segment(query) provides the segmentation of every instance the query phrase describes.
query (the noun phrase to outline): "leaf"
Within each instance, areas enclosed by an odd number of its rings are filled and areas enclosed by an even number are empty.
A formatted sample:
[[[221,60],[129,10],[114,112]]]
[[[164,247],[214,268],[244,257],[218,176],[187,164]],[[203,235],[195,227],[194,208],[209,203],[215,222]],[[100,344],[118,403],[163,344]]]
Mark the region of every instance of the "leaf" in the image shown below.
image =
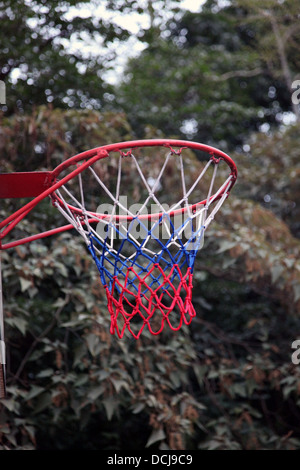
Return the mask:
[[[213,440],[211,441],[210,442],[208,448],[208,450],[214,450],[219,448],[221,444],[219,441]]]
[[[9,434],[11,432],[10,427],[6,424],[2,424],[1,427],[1,433],[4,434]]]
[[[77,377],[77,378],[74,382],[74,387],[79,387],[88,382],[89,378],[87,374],[82,374]]]
[[[87,352],[87,349],[85,343],[81,343],[75,350],[74,353],[74,364],[73,362],[74,367],[81,363],[83,358]]]
[[[217,251],[217,253],[221,253],[225,251],[229,250],[238,244],[234,241],[234,242],[226,240],[225,240],[221,242],[220,241],[219,248]]]
[[[64,264],[60,262],[56,262],[55,265],[56,268],[62,275],[63,276],[67,278],[68,276],[68,272]]]
[[[92,401],[94,401],[102,394],[103,394],[106,389],[102,384],[101,386],[95,387],[90,390],[88,394],[88,398]]]
[[[36,377],[41,378],[49,377],[53,375],[54,374],[54,370],[50,368],[46,369],[38,373]]]
[[[21,291],[24,292],[32,286],[32,282],[30,280],[20,277]]]
[[[295,304],[300,298],[300,284],[295,284],[293,286],[294,298]]]
[[[58,307],[62,307],[64,306],[66,302],[65,299],[64,299],[60,297],[61,298],[59,298],[53,303],[53,307],[60,308]]]
[[[49,407],[52,403],[52,398],[51,393],[47,392],[42,394],[41,394],[37,401],[36,407],[35,408],[33,414],[36,414],[40,412]]]
[[[106,411],[107,419],[110,421],[118,404],[116,400],[114,398],[110,397],[102,401]]]
[[[128,387],[128,383],[123,380],[120,380],[112,378],[110,379],[114,386],[117,393],[119,393],[122,388],[123,387],[128,390],[129,386]]]
[[[32,442],[35,443],[35,428],[32,426],[28,425],[24,425],[24,428],[27,432]]]
[[[6,322],[11,326],[18,328],[20,332],[24,335],[25,335],[28,322],[22,318],[20,317],[14,317],[6,319]]]
[[[276,265],[271,267],[271,278],[273,285],[279,279],[284,270],[284,268],[283,267],[279,265]]]
[[[207,376],[210,379],[214,379],[219,377],[219,371],[215,370],[210,370]]]
[[[26,400],[29,400],[35,397],[45,391],[43,387],[33,385],[31,389],[25,397]]]
[[[286,258],[284,261],[287,267],[290,268],[295,264],[295,259],[291,258],[293,259]]]
[[[145,447],[149,447],[153,444],[158,441],[164,440],[166,437],[166,435],[163,429],[154,429],[151,434],[149,438]]]
[[[247,397],[247,393],[246,388],[244,383],[236,383],[234,384],[228,388],[230,392],[232,392],[235,396],[246,397]]]
[[[14,446],[18,445],[17,444],[17,442],[15,436],[11,434],[7,434],[9,435],[6,435],[6,437],[10,443]]]
[[[92,356],[95,357],[99,352],[99,339],[96,335],[92,334],[88,334],[86,337],[86,340],[88,348]]]
[[[234,258],[227,258],[229,259],[225,259],[222,264],[222,269],[225,270],[229,268],[231,266],[236,262],[236,259]]]
[[[178,375],[179,374],[175,372],[171,372],[170,375],[170,379],[175,388],[178,388],[181,384],[180,379]]]
[[[157,367],[161,373],[162,371],[163,375],[166,371],[166,368],[164,364],[157,363]]]
[[[145,404],[143,403],[139,403],[132,408],[132,412],[133,414],[137,414],[141,412],[145,407]]]
[[[10,399],[2,399],[1,401],[1,405],[2,405],[10,411],[15,413],[18,414],[19,414],[19,412],[20,404],[15,401],[16,400]]]
[[[193,369],[199,385],[202,387],[204,378],[207,373],[208,369],[206,365],[201,365],[195,364],[193,367]]]
[[[101,370],[98,375],[100,381],[102,381],[106,379],[106,378],[110,376],[110,373],[109,372],[105,370]]]

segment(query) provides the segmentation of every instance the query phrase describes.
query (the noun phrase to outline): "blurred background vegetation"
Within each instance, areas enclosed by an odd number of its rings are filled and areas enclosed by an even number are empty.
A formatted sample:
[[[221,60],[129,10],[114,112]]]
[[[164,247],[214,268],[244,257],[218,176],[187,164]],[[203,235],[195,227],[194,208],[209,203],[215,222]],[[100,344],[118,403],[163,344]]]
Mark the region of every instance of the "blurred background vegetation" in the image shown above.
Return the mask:
[[[0,402],[0,449],[111,449],[115,450],[158,449],[300,449],[300,365],[292,363],[292,342],[300,338],[299,318],[300,306],[300,213],[300,166],[299,106],[291,101],[294,80],[300,79],[300,36],[299,5],[298,0],[253,0],[203,1],[197,11],[184,9],[182,1],[136,0],[97,1],[55,0],[4,0],[0,2],[0,79],[6,83],[7,103],[1,107],[0,147],[1,172],[52,169],[65,159],[84,150],[109,143],[136,138],[177,137],[208,143],[230,153],[239,168],[239,179],[232,193],[208,231],[204,248],[197,260],[194,283],[194,304],[198,315],[191,325],[176,333],[167,330],[157,338],[146,333],[138,341],[128,338],[121,340],[111,336],[105,297],[96,270],[79,237],[71,232],[2,252],[8,379],[8,397]],[[60,225],[60,217],[45,200],[15,232],[16,238]],[[1,200],[1,219],[20,206],[22,201]]]

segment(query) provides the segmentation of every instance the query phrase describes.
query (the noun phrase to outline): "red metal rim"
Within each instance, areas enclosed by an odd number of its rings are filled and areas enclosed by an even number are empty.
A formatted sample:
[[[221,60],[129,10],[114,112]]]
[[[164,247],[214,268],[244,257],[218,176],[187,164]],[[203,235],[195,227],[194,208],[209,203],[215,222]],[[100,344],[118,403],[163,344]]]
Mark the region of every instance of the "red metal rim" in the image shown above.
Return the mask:
[[[225,161],[231,172],[232,177],[228,185],[218,197],[219,199],[225,191],[229,193],[235,183],[237,176],[237,168],[234,161],[225,153],[218,149],[208,145],[189,141],[169,139],[153,139],[149,140],[138,140],[123,142],[101,146],[81,153],[70,158],[56,167],[53,171],[47,172],[47,178],[49,182],[49,186],[28,203],[12,214],[0,223],[0,249],[7,249],[42,238],[69,230],[74,227],[70,224],[59,227],[18,240],[2,244],[3,238],[10,233],[13,228],[40,202],[47,197],[58,198],[55,191],[97,161],[109,156],[110,152],[120,152],[140,147],[144,147],[163,146],[172,150],[174,148],[187,148],[202,151],[215,158]],[[59,181],[57,179],[62,171],[79,162],[84,162]],[[202,204],[206,204],[206,199],[189,207],[192,210]],[[102,216],[107,219],[107,214],[93,214],[98,217],[93,221],[95,222]],[[145,218],[154,217],[158,218],[163,214],[159,214],[145,215]],[[81,212],[79,209],[69,206],[71,210]],[[181,213],[187,210],[187,208],[177,210]],[[126,220],[131,220],[131,216],[124,216]],[[176,210],[170,216],[176,215]],[[30,178],[30,173],[27,174]]]
[[[72,165],[84,161],[89,162],[89,159],[98,155],[98,159],[108,158],[110,153],[115,152],[119,152],[123,153],[124,150],[131,150],[136,148],[151,147],[159,146],[169,148],[172,152],[176,148],[188,148],[194,150],[202,151],[217,159],[221,159],[227,163],[231,171],[232,178],[228,186],[214,199],[219,199],[226,190],[228,194],[235,182],[237,177],[237,168],[234,161],[228,155],[216,148],[204,144],[182,140],[166,139],[153,139],[149,140],[139,140],[123,142],[102,146],[77,155],[60,164],[52,171],[55,178],[59,177],[60,173]],[[194,211],[198,206],[206,204],[206,199],[188,207],[178,209],[169,213],[169,216],[172,217],[184,213],[189,210]],[[139,220],[159,219],[164,214],[160,213],[154,214],[144,214],[139,216]],[[131,221],[134,217],[117,215],[112,218],[115,222],[127,221]],[[87,211],[90,216],[100,219],[110,219],[111,216],[107,214],[101,214]],[[68,204],[69,209],[78,215],[82,215],[82,210]],[[63,206],[63,203],[54,190],[51,197]],[[85,165],[82,171],[91,164]],[[215,198],[213,194],[210,199]]]
[[[53,176],[58,177],[61,172],[70,166],[83,160],[87,160],[97,155],[99,156],[99,159],[108,157],[110,152],[119,152],[128,149],[128,150],[141,147],[148,147],[161,146],[173,149],[173,147],[188,148],[195,150],[202,151],[215,157],[220,158],[226,162],[231,170],[232,173],[235,177],[234,181],[236,180],[237,174],[237,168],[235,163],[229,155],[214,147],[200,143],[189,141],[170,139],[149,139],[147,140],[138,140],[115,143],[106,145],[89,150],[76,155],[70,158],[56,167],[52,172]]]

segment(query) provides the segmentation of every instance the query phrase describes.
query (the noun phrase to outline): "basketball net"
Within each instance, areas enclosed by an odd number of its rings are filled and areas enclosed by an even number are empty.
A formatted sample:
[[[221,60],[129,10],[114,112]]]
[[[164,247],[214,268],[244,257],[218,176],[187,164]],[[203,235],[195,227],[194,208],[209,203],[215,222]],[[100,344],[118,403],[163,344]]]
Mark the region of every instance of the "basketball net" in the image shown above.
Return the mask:
[[[204,233],[227,197],[235,179],[232,173],[227,174],[216,192],[215,188],[219,164],[222,159],[211,155],[191,185],[187,187],[183,155],[184,147],[177,150],[168,145],[160,171],[153,177],[145,176],[134,148],[125,152],[119,150],[118,157],[116,185],[113,192],[107,187],[92,164],[86,169],[99,187],[101,194],[111,201],[112,208],[111,213],[105,214],[89,210],[86,202],[89,198],[82,173],[78,173],[78,189],[76,196],[68,184],[60,186],[51,196],[54,205],[83,238],[96,265],[106,293],[108,308],[111,318],[110,332],[122,337],[127,330],[138,340],[144,328],[148,328],[151,334],[158,335],[166,324],[174,331],[179,330],[183,324],[189,325],[196,314],[192,303],[193,273],[197,252],[202,248],[204,241]],[[146,198],[136,212],[124,205],[121,193],[122,170],[130,158],[146,194]],[[178,188],[174,188],[180,195],[179,201],[167,209],[161,201],[163,175],[170,164],[178,169]],[[206,199],[198,203],[191,203],[193,195],[210,170],[211,175],[206,194]],[[146,213],[149,206],[155,206],[155,213]]]

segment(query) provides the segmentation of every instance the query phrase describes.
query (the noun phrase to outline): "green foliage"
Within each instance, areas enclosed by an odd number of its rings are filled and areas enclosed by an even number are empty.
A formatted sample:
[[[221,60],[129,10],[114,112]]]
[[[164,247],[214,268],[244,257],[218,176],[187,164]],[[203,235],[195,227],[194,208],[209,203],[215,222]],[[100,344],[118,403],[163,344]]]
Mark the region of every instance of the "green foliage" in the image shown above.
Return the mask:
[[[7,106],[10,113],[18,109],[30,110],[35,105],[51,103],[55,106],[68,108],[79,107],[99,109],[106,103],[110,102],[112,89],[102,78],[103,71],[112,58],[111,53],[104,52],[103,43],[107,44],[116,40],[124,40],[128,38],[129,33],[123,28],[101,18],[87,17],[80,16],[80,7],[91,7],[90,0],[46,1],[2,0],[0,4],[1,9],[0,56],[0,79],[6,81],[7,97]],[[99,52],[97,56],[85,52],[82,47],[85,41],[93,40],[98,44]],[[70,49],[70,44],[78,44]],[[102,47],[101,54],[99,43]]]
[[[96,269],[82,242],[76,234],[68,233],[6,251],[2,255],[8,366],[8,396],[0,405],[0,449],[105,449],[124,450],[142,448],[159,449],[295,449],[300,447],[299,409],[299,367],[291,362],[291,344],[296,338],[299,322],[299,240],[291,234],[294,218],[284,220],[284,212],[276,208],[285,206],[286,194],[294,201],[296,187],[288,183],[297,170],[298,127],[291,127],[288,132],[254,136],[249,153],[235,156],[240,172],[240,182],[208,230],[204,247],[198,255],[194,278],[194,304],[198,315],[190,325],[175,333],[167,329],[157,338],[146,333],[137,341],[127,337],[121,340],[111,336],[105,294]],[[130,127],[124,115],[91,111],[66,111],[42,108],[30,115],[16,116],[3,120],[4,136],[2,150],[7,171],[28,169],[27,155],[35,169],[53,167],[73,152],[104,143],[133,138]],[[62,222],[54,209],[45,202],[16,231],[24,236]],[[268,209],[263,198],[265,191],[274,191],[281,187],[276,193],[277,206]],[[22,201],[4,201],[1,218]],[[191,155],[188,178],[192,178],[197,159]],[[273,168],[281,169],[275,184]]]
[[[1,0],[0,5],[1,12],[0,51],[0,79],[6,83],[7,105],[4,109],[10,113],[20,110],[28,111],[34,106],[50,103],[59,108],[111,109],[114,98],[114,89],[104,77],[107,71],[113,70],[117,53],[115,45],[121,45],[134,36],[126,25],[126,21],[121,22],[115,19],[114,13],[143,15],[149,17],[149,26],[138,32],[139,40],[150,42],[164,25],[166,13],[169,17],[178,11],[179,0],[169,1],[167,11],[163,8],[161,0],[148,2],[141,6],[140,2],[124,0],[113,1],[105,0],[99,2],[91,0],[55,0],[49,1]]]
[[[242,176],[244,176],[245,183],[237,188],[238,195],[243,198],[249,198],[249,197],[274,213],[287,224],[294,235],[299,238],[300,217],[299,212],[299,155],[299,138],[298,125],[286,127],[279,132],[267,134],[253,134],[249,140],[249,151],[240,157]],[[260,180],[263,184],[257,185],[257,174]]]
[[[124,75],[124,79],[116,96],[119,103],[127,112],[131,125],[140,135],[149,121],[169,135],[180,134],[194,140],[220,146],[224,149],[242,145],[250,134],[264,124],[276,125],[281,122],[283,113],[292,109],[290,83],[286,83],[283,73],[273,73],[273,68],[266,66],[266,61],[258,42],[263,33],[246,9],[240,7],[238,2],[231,2],[222,8],[217,6],[218,2],[206,2],[201,13],[188,13],[169,20],[162,34],[152,41],[140,56],[129,61]],[[290,27],[296,26],[296,19],[292,18]],[[293,57],[288,57],[287,61],[293,62]]]
[[[259,1],[233,0],[222,6],[215,0],[208,0],[198,14],[179,11],[179,1],[148,1],[143,6],[136,0],[105,1],[107,10],[113,12],[146,14],[150,23],[136,34],[146,47],[140,56],[128,62],[123,83],[112,88],[103,78],[115,56],[111,44],[121,44],[132,34],[123,26],[93,16],[94,2],[76,0],[37,2],[2,0],[1,5],[0,58],[0,78],[6,82],[8,110],[2,114],[0,132],[1,172],[52,169],[67,158],[82,151],[105,144],[138,138],[185,136],[218,146],[238,149],[233,156],[239,171],[238,183],[206,233],[205,243],[197,258],[194,275],[193,301],[197,314],[191,325],[175,333],[167,329],[158,337],[145,332],[137,342],[128,336],[121,340],[110,335],[106,297],[96,269],[83,243],[75,232],[67,233],[2,252],[7,363],[7,398],[0,403],[0,450],[33,449],[135,450],[140,449],[265,449],[287,450],[300,448],[300,369],[292,360],[292,342],[299,338],[300,287],[299,198],[299,124],[287,126],[268,133],[254,132],[263,124],[280,124],[286,111],[298,111],[290,103],[290,81],[297,72],[299,45],[298,3],[293,0],[264,2],[264,10]],[[27,236],[61,225],[61,216],[48,201],[44,201],[12,231],[11,238]],[[87,38],[105,46],[97,55],[86,55],[80,47],[71,53],[67,46],[76,39],[82,45]],[[1,220],[28,201],[23,200],[1,200]],[[130,176],[130,164],[124,176],[127,193],[138,199],[143,196]],[[188,157],[187,184],[192,184],[198,159],[192,152]],[[171,173],[165,183],[164,203],[177,193]],[[89,6],[90,12],[86,18],[65,15],[80,5]],[[110,162],[103,162],[103,180],[109,181],[116,170]],[[151,156],[150,165],[159,168],[159,157]],[[12,72],[22,72],[18,80],[12,80]]]

